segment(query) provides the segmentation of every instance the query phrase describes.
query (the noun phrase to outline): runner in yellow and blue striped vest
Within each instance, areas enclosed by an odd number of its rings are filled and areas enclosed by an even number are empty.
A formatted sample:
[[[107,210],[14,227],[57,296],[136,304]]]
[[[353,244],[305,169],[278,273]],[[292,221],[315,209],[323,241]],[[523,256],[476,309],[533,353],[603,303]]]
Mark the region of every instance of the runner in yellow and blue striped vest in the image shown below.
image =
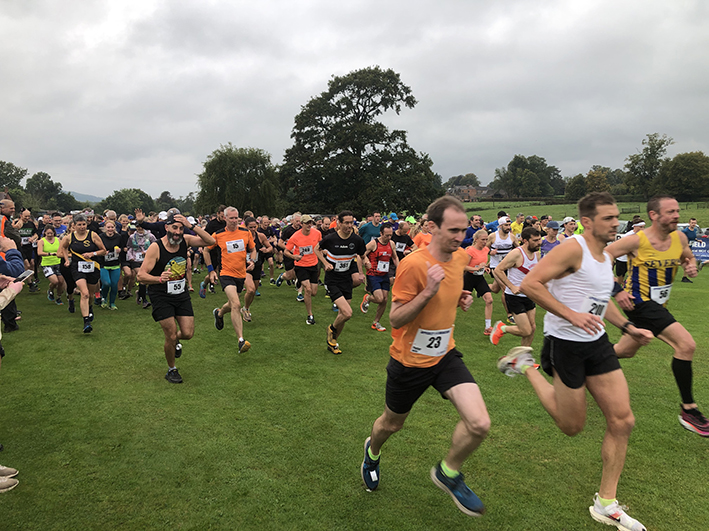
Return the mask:
[[[617,286],[616,300],[631,322],[638,327],[647,329],[674,349],[672,369],[682,400],[679,422],[685,428],[704,437],[709,437],[709,421],[698,409],[693,397],[692,386],[692,362],[696,344],[690,333],[678,322],[666,308],[672,292],[672,286],[677,270],[681,266],[689,278],[697,275],[696,261],[689,247],[686,235],[676,229],[679,218],[679,204],[674,198],[667,196],[656,196],[647,203],[648,214],[653,225],[645,230],[619,240],[609,246],[606,250],[615,258],[627,254],[629,259],[628,274],[623,291]],[[633,357],[641,345],[627,334],[615,346],[616,355],[621,358]]]

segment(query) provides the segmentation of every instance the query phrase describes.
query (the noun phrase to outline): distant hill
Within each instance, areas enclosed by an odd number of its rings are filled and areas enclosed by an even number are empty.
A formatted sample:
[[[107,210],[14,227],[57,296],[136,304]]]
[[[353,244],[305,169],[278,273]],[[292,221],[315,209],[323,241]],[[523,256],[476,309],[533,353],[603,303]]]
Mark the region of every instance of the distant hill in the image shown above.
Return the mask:
[[[69,191],[68,193],[72,195],[77,201],[84,202],[88,201],[89,203],[94,204],[99,202],[103,200],[104,198],[86,194],[76,193],[78,192]]]

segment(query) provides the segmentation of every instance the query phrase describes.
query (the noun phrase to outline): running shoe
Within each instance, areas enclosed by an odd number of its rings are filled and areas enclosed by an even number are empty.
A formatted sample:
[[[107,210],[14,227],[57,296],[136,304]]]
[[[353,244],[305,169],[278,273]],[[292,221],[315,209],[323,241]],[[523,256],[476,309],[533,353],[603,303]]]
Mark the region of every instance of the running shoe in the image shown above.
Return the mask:
[[[682,277],[681,282],[686,283],[692,283],[692,282],[689,278],[685,276],[686,277]]]
[[[511,349],[506,356],[504,356],[498,359],[497,366],[498,370],[509,377],[513,377],[518,374],[523,374],[521,368],[525,366],[533,367],[534,369],[536,363],[531,354],[533,349],[531,347],[523,346],[519,346]]]
[[[681,413],[679,416],[679,422],[684,428],[698,434],[703,437],[709,437],[709,420],[696,408],[686,410],[681,407]]]
[[[74,299],[68,299],[68,309],[69,313],[75,313],[75,303]]]
[[[210,283],[208,287],[209,292],[213,294],[215,294],[215,288],[214,284]]]
[[[332,311],[337,312],[339,312],[339,308],[338,308],[337,304],[333,303],[332,306]]]
[[[178,341],[175,348],[175,358],[178,359],[181,357],[182,353],[182,344]]]
[[[365,440],[364,447],[364,459],[361,466],[361,475],[367,491],[374,491],[378,486],[380,477],[379,474],[379,467],[380,459],[375,460],[371,459],[368,452],[371,441],[371,437],[369,437]]]
[[[206,289],[204,281],[201,281],[199,287],[199,296],[204,299],[205,297],[206,299]]]
[[[295,282],[294,280],[295,287],[296,289],[300,289],[301,285],[301,281],[296,277]]]
[[[286,282],[287,286],[291,286],[293,285],[293,281],[286,279]]]
[[[331,298],[329,290],[328,290],[326,286],[325,291],[325,297],[329,299],[330,298]]]
[[[146,299],[145,299],[142,305],[143,310],[144,309],[148,309],[151,305],[151,302]]]
[[[84,325],[83,329],[83,333],[88,333],[92,332],[93,328],[91,322],[86,322]]]
[[[296,298],[297,302],[304,302],[304,297],[302,293],[299,293]]]
[[[316,323],[314,317],[315,316],[309,315],[306,320],[306,324],[311,325],[315,325]]]
[[[497,345],[504,334],[502,330],[503,325],[502,321],[497,321],[493,328],[493,330],[490,336],[490,340],[493,345]]]
[[[15,477],[19,473],[16,469],[0,465],[0,477],[9,477],[7,478]]]
[[[485,511],[484,505],[477,495],[464,483],[464,476],[461,472],[454,478],[449,478],[443,473],[440,461],[436,466],[431,469],[430,476],[435,485],[445,492],[449,494],[460,510],[467,515],[472,516],[481,516]]]
[[[341,349],[339,348],[339,344],[336,340],[336,332],[331,324],[327,329],[327,347],[329,351],[336,355],[338,355],[342,353]]]
[[[590,514],[595,521],[608,525],[615,526],[622,531],[646,531],[646,527],[636,520],[626,514],[627,507],[621,505],[616,501],[605,507],[600,504],[598,493],[594,495],[594,504],[589,507]]]
[[[60,298],[56,298],[54,302],[55,302],[56,305],[63,305],[63,302],[61,298],[59,297]]]
[[[47,297],[49,301],[54,301],[55,299],[54,295],[52,291],[53,290],[48,290],[47,293]]]
[[[193,287],[191,286],[189,286],[189,292],[193,292],[195,291]]]
[[[492,334],[493,328],[494,327],[487,327],[486,329],[485,327],[484,334],[486,336],[490,336]]]
[[[117,304],[111,304],[109,307],[110,310],[114,311],[118,309],[119,308],[115,305]]]
[[[368,297],[368,293],[365,293],[361,302],[360,307],[361,312],[366,314],[368,312],[369,306]]]
[[[92,308],[94,307],[91,307],[89,311],[89,313],[88,317],[90,322],[93,322],[94,318],[93,310]]]
[[[30,293],[34,293],[40,291],[40,289],[37,283],[36,282],[32,282],[29,287],[29,291]]]
[[[386,331],[386,328],[382,326],[379,322],[374,322],[371,326],[372,329],[377,331],[382,332]]]
[[[143,302],[143,298],[138,295],[136,298],[136,304],[141,305]]]
[[[260,292],[258,290],[255,292],[255,296],[259,297],[260,296],[261,296]]]
[[[19,483],[18,479],[7,477],[0,477],[0,493],[6,492],[16,487]]]
[[[508,323],[512,325],[515,325],[516,323],[513,315],[512,314],[508,314],[507,319]]]
[[[700,261],[697,265],[697,271],[701,271],[702,270],[704,265],[704,261]]]
[[[238,342],[238,352],[239,354],[247,352],[250,349],[251,345],[249,342],[244,339],[240,339]]]
[[[269,284],[274,285],[276,285],[276,282],[272,277],[269,282]]]
[[[222,330],[224,327],[224,321],[223,316],[219,315],[220,308],[216,308],[213,310],[214,322],[215,328],[218,330]]]
[[[251,322],[252,320],[251,313],[249,309],[242,307],[241,310],[242,317],[245,322]]]
[[[278,287],[279,287],[282,285],[285,273],[281,273],[278,277],[274,284]]]
[[[183,383],[183,380],[178,371],[177,368],[172,368],[174,369],[169,369],[166,375],[165,374],[165,378],[168,382],[177,384],[182,383]]]

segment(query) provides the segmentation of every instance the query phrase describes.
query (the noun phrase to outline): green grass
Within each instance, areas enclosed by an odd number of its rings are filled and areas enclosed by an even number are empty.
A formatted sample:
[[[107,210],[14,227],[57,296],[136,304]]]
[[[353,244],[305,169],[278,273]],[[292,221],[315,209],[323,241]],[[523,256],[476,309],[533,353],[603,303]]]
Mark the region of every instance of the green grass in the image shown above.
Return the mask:
[[[1,368],[0,440],[5,446],[0,463],[20,469],[20,486],[0,496],[0,529],[44,530],[245,529],[250,530],[359,529],[605,530],[591,519],[587,509],[601,477],[600,446],[605,424],[597,407],[590,401],[586,430],[574,438],[565,437],[556,428],[523,378],[507,379],[494,368],[497,357],[519,342],[509,336],[496,348],[483,335],[483,303],[478,299],[469,313],[459,315],[455,338],[481,388],[493,421],[490,436],[463,467],[469,482],[486,504],[489,512],[481,519],[466,518],[428,478],[429,468],[445,455],[457,416],[453,407],[430,389],[416,405],[404,428],[383,447],[381,487],[373,494],[364,491],[359,474],[363,441],[383,407],[389,334],[370,331],[371,316],[356,311],[340,339],[343,355],[335,357],[325,349],[325,328],[335,316],[322,290],[315,299],[316,326],[306,326],[304,306],[296,302],[293,288],[264,286],[252,309],[254,321],[244,326],[253,349],[239,356],[230,323],[219,333],[212,326],[211,310],[226,299],[220,291],[204,300],[195,295],[196,333],[178,363],[185,384],[167,384],[160,327],[132,301],[120,301],[116,313],[98,309],[93,334],[81,334],[81,318],[49,303],[42,294],[21,293],[17,304],[23,312],[20,331],[2,338],[7,354]],[[671,348],[656,341],[624,364],[637,420],[618,496],[650,530],[702,530],[709,519],[708,489],[705,474],[709,464],[709,441],[681,429],[677,420],[679,398],[670,369]],[[709,292],[709,281],[704,273],[692,284],[675,284],[669,307],[694,335],[699,346],[694,366],[696,400],[709,411],[707,344],[709,337],[703,312]],[[494,318],[502,318],[501,306],[496,303]],[[539,351],[541,330],[533,345]],[[364,292],[355,290],[355,305]]]
[[[541,205],[537,202],[513,201],[503,201],[472,203],[465,203],[469,216],[475,213],[483,216],[484,221],[488,223],[495,220],[498,211],[504,210],[511,216],[513,221],[516,214],[521,212],[527,215],[535,215],[539,217],[543,215],[551,215],[554,220],[560,221],[567,216],[578,217],[578,211],[575,203],[556,205]],[[696,217],[701,228],[709,226],[709,209],[703,208],[707,203],[684,203],[680,204],[681,222],[688,222],[690,217]],[[646,212],[646,203],[619,203],[617,207],[621,208],[620,220],[631,220],[634,215],[638,214],[649,223],[649,219]],[[623,209],[628,210],[623,213]]]

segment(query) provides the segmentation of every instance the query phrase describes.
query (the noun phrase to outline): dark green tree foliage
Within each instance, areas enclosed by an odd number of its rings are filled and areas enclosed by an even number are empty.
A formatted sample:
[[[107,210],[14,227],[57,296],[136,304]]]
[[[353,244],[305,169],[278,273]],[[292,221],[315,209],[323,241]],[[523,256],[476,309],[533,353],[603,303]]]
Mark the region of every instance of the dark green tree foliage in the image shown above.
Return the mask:
[[[25,191],[34,203],[36,201],[36,206],[41,207],[45,206],[51,199],[59,195],[62,191],[62,184],[53,182],[51,176],[44,172],[38,172],[28,178],[25,184]]]
[[[250,148],[237,148],[230,143],[223,145],[208,156],[203,172],[197,176],[199,189],[195,205],[200,212],[215,212],[219,204],[236,207],[240,212],[251,209],[256,215],[265,214],[273,215],[277,200],[279,180],[277,170],[271,162],[271,155],[262,149]]]
[[[701,197],[709,197],[709,158],[702,152],[692,152],[679,154],[663,163],[659,173],[653,185],[653,194],[669,194],[681,201],[689,201]]]
[[[195,210],[196,192],[190,192],[187,196],[179,198],[175,200],[175,206],[183,213],[191,215],[195,215]]]
[[[625,182],[630,192],[638,195],[642,195],[646,200],[650,197],[653,183],[659,174],[663,163],[670,159],[666,158],[667,148],[674,143],[673,139],[664,134],[661,136],[657,133],[647,134],[647,138],[642,141],[643,148],[641,152],[631,155],[627,157],[625,167],[628,173]]]
[[[176,206],[176,201],[171,195],[170,191],[163,191],[159,197],[155,199],[155,207],[157,211],[166,211],[171,208]]]
[[[96,205],[95,210],[102,211],[105,209],[113,209],[118,215],[123,214],[132,214],[136,208],[141,208],[145,213],[155,209],[155,201],[145,192],[135,187],[130,189],[123,189],[115,191],[110,195]]]
[[[506,168],[496,168],[495,177],[490,186],[495,189],[506,191],[510,197],[546,197],[554,195],[561,187],[561,175],[559,169],[554,166],[549,166],[544,158],[534,155],[527,157],[520,155],[515,155]]]
[[[592,170],[586,175],[585,183],[586,189],[586,193],[599,192],[610,192],[611,188],[607,178],[608,172],[604,169]]]
[[[282,187],[289,208],[312,212],[333,212],[350,208],[357,216],[377,210],[385,211],[406,209],[421,212],[437,197],[443,194],[440,177],[431,170],[432,161],[426,154],[418,153],[407,144],[406,131],[390,130],[377,119],[388,110],[399,114],[403,107],[413,108],[417,103],[409,87],[401,82],[399,74],[390,69],[384,70],[377,66],[354,71],[344,76],[333,77],[328,83],[328,90],[310,100],[295,118],[295,123],[291,136],[295,143],[286,151],[281,172]]]
[[[28,170],[17,166],[10,162],[0,161],[0,192],[6,187],[10,189],[17,188],[21,188],[20,182],[29,174]]]
[[[565,199],[571,202],[576,202],[587,193],[586,188],[586,178],[582,173],[568,179],[565,189]]]
[[[451,188],[455,186],[466,186],[477,187],[481,186],[479,179],[474,173],[468,173],[464,175],[460,175],[452,177],[443,185],[445,189]]]

